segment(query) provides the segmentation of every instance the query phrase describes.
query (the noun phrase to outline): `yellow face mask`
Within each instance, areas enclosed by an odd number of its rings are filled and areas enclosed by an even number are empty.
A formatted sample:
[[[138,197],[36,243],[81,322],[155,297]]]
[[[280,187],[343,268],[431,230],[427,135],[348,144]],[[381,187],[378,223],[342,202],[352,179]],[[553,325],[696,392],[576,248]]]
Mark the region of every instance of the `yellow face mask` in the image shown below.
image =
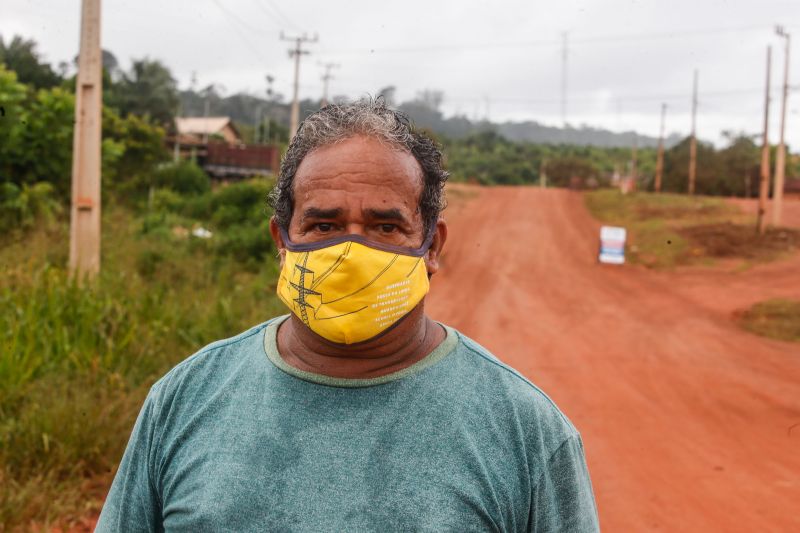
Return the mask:
[[[371,242],[358,235],[350,235],[320,242],[298,244],[290,241],[286,232],[281,230],[286,249],[284,261],[277,289],[279,297],[302,322],[321,337],[336,343],[349,344],[361,342],[379,335],[404,317],[419,303],[430,289],[426,266],[423,257],[431,245],[433,232],[420,248],[412,249]]]

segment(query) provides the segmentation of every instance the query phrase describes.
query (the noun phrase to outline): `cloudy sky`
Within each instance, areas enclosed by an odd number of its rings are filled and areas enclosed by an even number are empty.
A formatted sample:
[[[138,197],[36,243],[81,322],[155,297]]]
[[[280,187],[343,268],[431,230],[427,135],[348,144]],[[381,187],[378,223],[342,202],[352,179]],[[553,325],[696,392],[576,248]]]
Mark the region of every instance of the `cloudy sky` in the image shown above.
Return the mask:
[[[290,98],[293,67],[279,33],[319,35],[319,41],[308,44],[301,68],[300,97],[321,97],[323,62],[337,63],[330,93],[357,97],[394,84],[399,101],[412,98],[421,89],[436,89],[445,92],[444,111],[495,120],[535,120],[548,124],[561,125],[561,87],[564,32],[567,36],[567,122],[657,135],[661,102],[668,104],[667,131],[687,134],[690,128],[692,72],[699,70],[698,135],[719,144],[722,130],[760,132],[763,118],[766,46],[773,46],[771,137],[777,140],[785,41],[774,34],[778,23],[800,38],[800,0],[552,0],[548,2],[537,0],[405,0],[401,2],[282,0],[103,0],[103,47],[113,52],[125,68],[133,57],[159,58],[171,68],[183,89],[190,86],[194,72],[198,89],[212,83],[222,84],[228,93],[241,91],[265,95],[267,73],[276,77],[275,90]],[[47,60],[56,63],[76,56],[78,43],[80,4],[79,0],[1,0],[0,5],[0,34],[7,38],[16,33],[36,40]],[[796,148],[800,147],[800,49],[796,45],[789,71],[797,88],[790,96],[786,138]]]

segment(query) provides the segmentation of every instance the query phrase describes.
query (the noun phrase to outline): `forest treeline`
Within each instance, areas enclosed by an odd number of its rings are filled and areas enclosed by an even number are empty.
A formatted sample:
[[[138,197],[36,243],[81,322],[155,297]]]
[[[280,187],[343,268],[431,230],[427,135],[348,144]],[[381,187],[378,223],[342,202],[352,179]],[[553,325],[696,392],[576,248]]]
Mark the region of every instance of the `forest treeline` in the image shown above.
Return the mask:
[[[158,60],[144,58],[133,60],[129,68],[124,70],[111,52],[103,51],[103,139],[102,146],[104,195],[116,195],[129,201],[145,197],[157,184],[157,169],[171,160],[164,141],[173,132],[175,115],[200,116],[206,113],[232,116],[246,143],[257,137],[285,146],[288,139],[289,106],[280,94],[271,93],[267,98],[245,94],[223,95],[219,85],[181,90],[169,68]],[[42,59],[34,42],[17,36],[5,41],[0,35],[0,103],[4,111],[0,137],[0,224],[22,224],[36,211],[54,211],[69,200],[75,79],[72,66],[62,63],[54,67]],[[470,121],[464,117],[445,117],[440,109],[445,96],[440,91],[424,90],[410,101],[396,102],[394,87],[385,87],[374,93],[404,112],[442,144],[453,180],[487,184],[521,185],[539,183],[544,171],[549,186],[601,186],[609,184],[615,176],[628,176],[635,167],[639,189],[652,190],[655,171],[656,149],[641,140],[634,165],[632,148],[569,144],[560,139],[539,143],[513,141],[504,135],[502,125]],[[719,149],[707,142],[698,142],[697,193],[712,195],[755,196],[761,153],[755,137],[742,133],[727,133],[727,145]],[[684,192],[688,181],[688,139],[683,139],[666,149],[663,182],[665,191]],[[321,102],[307,99],[301,102],[302,117],[318,109]],[[788,177],[800,176],[797,157],[789,157]],[[255,106],[262,106],[264,122],[252,123]],[[346,98],[337,96],[332,101],[342,101]]]

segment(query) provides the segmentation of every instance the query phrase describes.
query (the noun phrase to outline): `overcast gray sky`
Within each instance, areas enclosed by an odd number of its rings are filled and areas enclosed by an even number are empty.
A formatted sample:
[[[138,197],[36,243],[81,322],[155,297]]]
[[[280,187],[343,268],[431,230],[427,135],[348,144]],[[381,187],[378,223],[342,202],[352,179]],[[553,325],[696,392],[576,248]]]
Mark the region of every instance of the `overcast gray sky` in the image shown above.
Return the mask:
[[[128,68],[131,58],[156,57],[169,66],[184,89],[196,72],[198,88],[220,82],[229,93],[241,91],[265,95],[267,73],[276,76],[275,90],[291,96],[292,63],[287,54],[288,43],[279,41],[280,31],[320,35],[301,65],[301,97],[321,97],[321,62],[338,62],[330,92],[355,97],[395,84],[401,102],[423,89],[439,89],[445,93],[444,111],[500,120],[532,120],[557,125],[561,123],[562,32],[568,32],[567,87],[567,122],[657,135],[661,102],[668,103],[667,131],[687,134],[690,128],[692,70],[699,69],[698,134],[717,143],[723,130],[759,132],[762,124],[766,45],[773,45],[773,99],[771,138],[777,140],[784,56],[782,40],[774,34],[774,24],[781,24],[800,38],[800,1],[740,0],[628,0],[560,1],[520,0],[472,1],[405,0],[401,2],[281,0],[104,0],[102,42]],[[77,55],[80,6],[79,0],[1,0],[0,5],[0,32],[6,39],[17,33],[36,40],[47,60],[56,63]],[[800,92],[791,92],[786,141],[800,148]],[[795,45],[789,81],[800,88],[800,47]]]

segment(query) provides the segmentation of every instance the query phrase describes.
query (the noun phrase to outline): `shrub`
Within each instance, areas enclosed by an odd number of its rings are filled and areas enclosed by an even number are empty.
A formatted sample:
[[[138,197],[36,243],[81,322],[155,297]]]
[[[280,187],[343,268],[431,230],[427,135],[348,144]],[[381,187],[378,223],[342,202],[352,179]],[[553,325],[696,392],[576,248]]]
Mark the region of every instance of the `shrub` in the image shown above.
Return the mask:
[[[167,188],[177,193],[188,195],[194,195],[207,193],[211,187],[210,177],[198,166],[194,163],[189,161],[180,161],[182,162],[168,164],[161,167],[156,171],[155,180],[155,185],[159,187]]]
[[[15,229],[24,229],[29,228],[39,222],[47,223],[52,222],[54,216],[61,211],[61,207],[54,197],[54,188],[50,183],[40,182],[30,185],[24,184],[20,187],[10,182],[0,183],[0,230],[5,232]]]

